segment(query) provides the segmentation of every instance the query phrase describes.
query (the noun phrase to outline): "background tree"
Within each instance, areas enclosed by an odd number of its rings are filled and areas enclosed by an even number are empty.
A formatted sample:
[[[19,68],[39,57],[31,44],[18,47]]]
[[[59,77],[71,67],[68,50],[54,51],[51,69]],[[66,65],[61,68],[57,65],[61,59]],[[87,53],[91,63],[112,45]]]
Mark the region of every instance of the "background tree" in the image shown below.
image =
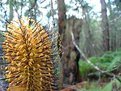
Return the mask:
[[[116,34],[117,30],[116,23],[114,19],[115,18],[115,14],[113,10],[112,5],[113,2],[110,0],[108,0],[107,7],[108,5],[109,12],[110,14],[108,19],[110,20],[108,20],[109,22],[110,37],[110,50],[116,50],[116,42],[117,38],[116,40]]]
[[[103,43],[104,51],[109,51],[110,49],[110,42],[109,29],[108,19],[107,15],[107,11],[106,4],[105,0],[100,0],[101,4],[102,20],[102,24],[103,34]]]

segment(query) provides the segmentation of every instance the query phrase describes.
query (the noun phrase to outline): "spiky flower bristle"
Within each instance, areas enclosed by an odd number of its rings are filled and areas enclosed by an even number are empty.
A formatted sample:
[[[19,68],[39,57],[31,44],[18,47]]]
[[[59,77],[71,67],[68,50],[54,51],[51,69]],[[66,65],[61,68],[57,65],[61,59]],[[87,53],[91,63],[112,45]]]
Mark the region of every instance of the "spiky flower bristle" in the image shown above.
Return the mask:
[[[8,91],[54,91],[53,88],[54,90],[53,84],[54,86],[54,66],[51,58],[52,56],[52,44],[51,39],[50,39],[48,34],[38,22],[37,24],[34,20],[30,19],[19,19],[21,20],[11,22],[8,26],[8,31],[5,35],[6,38],[3,44],[3,49],[5,57],[8,63],[9,63],[7,67],[6,68],[6,74],[5,76],[9,83]]]

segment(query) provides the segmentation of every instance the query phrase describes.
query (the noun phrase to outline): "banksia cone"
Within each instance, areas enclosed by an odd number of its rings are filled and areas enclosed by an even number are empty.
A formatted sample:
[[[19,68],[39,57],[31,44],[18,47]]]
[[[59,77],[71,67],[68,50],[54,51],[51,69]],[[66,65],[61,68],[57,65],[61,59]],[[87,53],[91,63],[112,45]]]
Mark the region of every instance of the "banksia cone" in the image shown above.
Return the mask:
[[[21,19],[17,21],[12,21],[8,26],[8,31],[5,35],[6,38],[3,44],[3,49],[5,57],[8,63],[9,63],[7,67],[6,68],[6,72],[5,76],[9,83],[8,91],[53,91],[57,90],[59,86],[58,85],[59,81],[58,81],[61,68],[60,61],[59,50],[58,46],[57,42],[58,43],[57,37],[54,37],[55,35],[57,36],[56,33],[50,33],[44,30],[42,26],[38,23],[31,19]]]

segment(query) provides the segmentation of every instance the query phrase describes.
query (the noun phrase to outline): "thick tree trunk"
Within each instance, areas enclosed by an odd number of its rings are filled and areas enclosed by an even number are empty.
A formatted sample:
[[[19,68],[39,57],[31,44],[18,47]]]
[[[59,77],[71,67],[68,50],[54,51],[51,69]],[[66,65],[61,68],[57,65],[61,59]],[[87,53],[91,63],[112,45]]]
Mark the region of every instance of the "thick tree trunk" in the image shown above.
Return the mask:
[[[63,72],[63,78],[64,84],[75,84],[73,83],[78,81],[79,72],[78,74],[78,63],[80,56],[79,52],[78,51],[75,47],[72,42],[72,38],[70,33],[70,29],[74,34],[77,45],[79,45],[79,37],[80,39],[79,35],[80,37],[81,23],[79,23],[83,21],[77,19],[75,18],[71,18],[67,20],[66,17],[66,10],[64,0],[58,0],[58,24],[59,32],[61,36],[62,40],[62,53],[63,51],[62,56]],[[76,28],[79,27],[79,29]],[[78,23],[77,20],[79,21]]]
[[[82,23],[82,20],[80,19],[74,18],[76,17],[72,17],[66,21],[66,27],[65,34],[64,45],[65,43],[64,49],[64,53],[63,58],[64,56],[64,60],[66,63],[64,65],[64,70],[65,74],[64,72],[65,76],[64,74],[65,80],[64,78],[65,83],[70,84],[74,84],[79,81],[79,72],[78,68],[79,70],[78,62],[80,58],[80,54],[74,45],[72,39],[72,35],[71,37],[70,31],[72,31],[75,39],[76,44],[79,46],[80,35]]]
[[[103,36],[103,43],[104,51],[106,51],[110,50],[110,40],[109,36],[110,38],[109,33],[109,27],[107,15],[106,3],[105,0],[100,0],[101,5],[102,17],[102,22]]]

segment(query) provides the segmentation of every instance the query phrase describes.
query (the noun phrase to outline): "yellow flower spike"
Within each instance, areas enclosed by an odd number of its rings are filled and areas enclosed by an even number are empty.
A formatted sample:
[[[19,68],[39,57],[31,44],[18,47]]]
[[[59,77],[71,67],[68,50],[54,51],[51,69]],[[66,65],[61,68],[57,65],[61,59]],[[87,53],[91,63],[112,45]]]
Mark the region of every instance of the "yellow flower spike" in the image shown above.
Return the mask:
[[[10,78],[8,80],[10,83],[7,91],[55,91],[54,86],[54,68],[55,68],[53,64],[54,64],[52,58],[53,51],[52,50],[52,41],[50,38],[49,34],[43,28],[40,24],[35,22],[34,20],[26,18],[24,18],[19,20],[13,21],[8,26],[8,33],[5,34],[5,41],[3,44],[3,50],[5,54],[5,57],[8,63],[9,61],[10,63],[6,69],[6,78]]]
[[[13,65],[16,65],[16,62],[15,61],[11,61],[12,66]]]
[[[31,66],[32,66],[32,62],[29,62],[28,65]]]
[[[40,65],[38,63],[37,66],[38,67],[40,68]]]
[[[25,55],[24,58],[21,59],[21,62],[26,62],[27,59]]]
[[[14,60],[19,60],[20,58],[20,56],[18,56],[14,58],[16,59]]]

